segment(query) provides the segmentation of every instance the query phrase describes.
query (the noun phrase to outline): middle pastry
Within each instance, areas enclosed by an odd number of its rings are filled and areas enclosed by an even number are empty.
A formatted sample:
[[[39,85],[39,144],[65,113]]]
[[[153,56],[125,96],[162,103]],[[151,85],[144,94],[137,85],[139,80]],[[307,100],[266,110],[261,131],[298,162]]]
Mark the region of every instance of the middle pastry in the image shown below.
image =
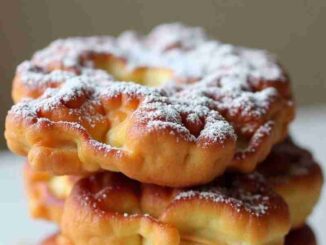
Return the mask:
[[[295,145],[289,139],[274,148],[269,156],[259,167],[255,173],[245,175],[239,174],[227,174],[204,186],[188,188],[170,188],[147,184],[143,184],[116,173],[99,173],[79,180],[75,177],[53,177],[47,174],[33,171],[27,166],[25,171],[31,213],[36,217],[49,219],[61,224],[62,233],[76,244],[83,244],[83,240],[100,234],[91,231],[120,228],[129,222],[139,233],[143,224],[157,231],[157,235],[166,232],[165,238],[177,239],[171,225],[177,230],[183,240],[217,242],[213,239],[224,239],[226,230],[228,239],[235,240],[245,240],[249,242],[263,244],[268,242],[271,237],[281,241],[290,228],[295,228],[303,225],[307,217],[311,212],[319,197],[323,178],[319,167],[309,152]],[[123,239],[125,232],[121,230],[121,237],[105,232],[101,233],[102,239]],[[104,225],[101,229],[91,229],[92,225]],[[214,237],[207,237],[206,234],[214,234]],[[100,222],[92,223],[93,218]],[[226,240],[219,240],[218,242],[229,242]],[[167,225],[166,229],[161,229]]]

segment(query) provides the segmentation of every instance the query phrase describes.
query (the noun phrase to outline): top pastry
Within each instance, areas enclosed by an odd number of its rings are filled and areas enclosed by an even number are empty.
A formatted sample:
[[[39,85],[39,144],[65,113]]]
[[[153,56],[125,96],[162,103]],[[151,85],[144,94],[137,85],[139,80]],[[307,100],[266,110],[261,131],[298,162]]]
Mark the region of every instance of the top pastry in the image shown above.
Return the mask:
[[[165,24],[154,28],[146,37],[130,30],[115,38],[110,36],[69,38],[55,41],[46,48],[36,53],[30,61],[26,61],[18,66],[13,86],[13,98],[16,103],[7,115],[5,135],[10,149],[19,155],[28,155],[29,161],[34,168],[60,175],[65,174],[79,175],[100,170],[119,171],[132,178],[142,182],[174,187],[189,186],[207,183],[227,170],[246,172],[252,171],[268,154],[273,146],[287,135],[288,126],[294,116],[294,107],[288,77],[272,55],[265,51],[234,46],[210,39],[201,28],[188,27],[180,24]]]

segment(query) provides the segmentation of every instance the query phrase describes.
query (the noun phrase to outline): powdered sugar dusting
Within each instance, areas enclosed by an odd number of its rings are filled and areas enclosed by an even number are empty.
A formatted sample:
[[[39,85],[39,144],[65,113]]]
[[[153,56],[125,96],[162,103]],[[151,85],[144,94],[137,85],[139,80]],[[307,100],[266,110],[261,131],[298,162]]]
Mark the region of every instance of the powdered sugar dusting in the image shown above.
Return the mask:
[[[47,112],[52,113],[56,110],[66,110],[69,115],[73,115],[74,122],[83,124],[87,123],[91,128],[95,128],[98,123],[106,120],[105,115],[97,112],[96,107],[105,107],[105,101],[110,100],[122,95],[130,99],[134,98],[138,100],[140,104],[133,114],[141,124],[145,125],[149,132],[158,132],[167,131],[190,142],[203,141],[203,146],[207,147],[211,144],[220,143],[228,139],[235,139],[235,134],[232,126],[216,111],[212,110],[200,101],[190,101],[179,98],[168,97],[163,91],[142,86],[137,84],[125,82],[99,82],[84,75],[80,75],[69,79],[58,88],[48,88],[39,99],[23,101],[13,107],[10,113],[23,117],[40,117]],[[71,120],[64,113],[62,118],[50,118],[53,120]],[[69,107],[69,103],[81,100],[77,106]]]
[[[270,193],[265,190],[264,183],[260,183],[261,180],[256,179],[262,177],[257,174],[252,174],[251,177],[249,175],[245,177],[249,179],[251,178],[258,183],[256,189],[251,190],[240,184],[235,183],[238,181],[237,177],[229,181],[231,185],[226,187],[222,184],[214,184],[211,186],[205,186],[195,189],[186,190],[182,191],[175,196],[174,200],[178,201],[179,200],[196,199],[205,200],[213,202],[226,204],[231,206],[233,208],[238,212],[240,212],[244,210],[249,213],[258,217],[265,215],[268,211],[271,205],[270,201]]]
[[[44,86],[48,86],[50,84],[55,82],[59,83],[73,77],[75,75],[71,72],[59,70],[55,70],[51,72],[47,73],[42,73],[44,72],[40,69],[35,69],[31,62],[27,61],[25,61],[17,67],[17,72],[20,74],[22,82],[27,86],[31,88],[35,88]]]
[[[55,87],[59,86],[64,83],[68,80],[73,78],[77,75],[76,72],[70,71],[66,71],[57,69],[48,71],[41,67],[36,66],[31,63],[33,62],[27,61],[22,62],[17,68],[17,72],[20,76],[20,78],[23,84],[31,89],[51,87],[50,85],[56,85]],[[83,68],[80,75],[91,78],[90,81],[98,81],[96,82],[104,81],[108,81],[113,80],[113,77],[106,72],[102,70],[86,68]]]
[[[230,137],[235,139],[234,131],[231,125],[223,119],[223,117],[216,111],[211,110],[210,108],[206,106],[200,101],[195,100],[191,101],[173,97],[171,98],[156,98],[158,97],[148,99],[145,104],[139,107],[139,111],[137,111],[136,116],[142,119],[142,121],[147,122],[147,127],[149,131],[165,130],[168,129],[171,134],[182,136],[187,140],[191,142],[201,141],[206,142],[201,146],[206,146],[213,143],[223,142]]]
[[[36,53],[33,58],[33,62],[42,65],[49,65],[54,63],[58,63],[68,67],[80,67],[86,63],[81,62],[81,57],[86,54],[93,53],[99,53],[110,54],[127,60],[127,65],[131,70],[138,67],[162,67],[171,69],[175,74],[175,78],[193,78],[198,79],[203,78],[210,74],[218,72],[222,75],[236,75],[240,79],[245,79],[244,82],[250,81],[271,80],[285,80],[283,72],[273,56],[265,51],[257,50],[234,46],[209,39],[206,34],[201,28],[195,27],[188,27],[177,23],[157,26],[148,36],[143,36],[132,31],[128,31],[121,34],[117,39],[109,36],[97,37],[88,37],[84,38],[80,37],[64,39],[55,41],[48,47]],[[91,61],[87,61],[86,66],[90,67],[94,66]]]
[[[225,121],[220,120],[218,121],[214,120],[210,117],[207,118],[206,127],[200,132],[200,137],[204,138],[204,145],[208,144],[209,143],[206,143],[210,141],[215,143],[222,142],[226,139],[226,135],[229,135],[229,132],[234,132],[234,131],[231,125]],[[231,136],[235,139],[236,139],[234,135]]]
[[[175,200],[198,198],[204,200],[209,200],[218,203],[222,203],[230,205],[238,212],[241,212],[242,208],[248,212],[257,216],[261,216],[265,214],[268,210],[268,206],[264,202],[268,202],[268,196],[264,196],[247,192],[243,192],[239,189],[239,197],[228,196],[224,193],[216,188],[208,191],[193,191],[193,190],[182,192],[175,197]]]
[[[286,205],[279,196],[269,188],[263,176],[257,173],[253,173],[246,175],[229,175],[225,178],[221,177],[209,184],[198,187],[178,189],[169,189],[157,186],[155,187],[160,192],[174,193],[174,197],[169,199],[169,203],[166,207],[171,207],[170,205],[177,204],[174,207],[178,208],[178,202],[193,200],[205,201],[210,202],[214,205],[224,204],[239,213],[246,212],[253,216],[260,217],[270,214],[275,209],[280,209]],[[154,195],[158,192],[147,192],[142,190],[146,189],[146,184],[139,182],[132,182],[125,176],[114,173],[106,172],[90,176],[77,183],[75,189],[79,190],[79,193],[75,193],[79,198],[78,202],[86,206],[91,206],[93,211],[104,214],[105,212],[114,213],[115,211],[106,209],[105,201],[110,199],[111,193],[117,193],[122,189],[137,196],[140,203],[144,200],[148,200],[148,195]],[[133,213],[124,211],[115,213],[127,218],[137,215],[148,217],[151,216],[142,210],[140,205],[139,213]],[[161,214],[167,210],[161,209]],[[203,208],[203,214],[207,210]]]
[[[272,87],[256,91],[251,84],[262,80],[281,81],[285,79],[283,72],[277,63],[274,57],[265,51],[249,49],[211,40],[201,28],[188,27],[178,23],[161,25],[155,28],[146,37],[131,31],[124,32],[117,38],[107,36],[99,37],[80,37],[57,40],[48,47],[36,53],[31,62],[24,62],[17,70],[25,84],[31,87],[44,86],[55,81],[60,85],[75,76],[79,71],[84,78],[88,76],[87,82],[101,87],[100,83],[112,82],[112,77],[103,71],[95,70],[91,59],[87,59],[87,54],[106,54],[124,58],[131,70],[138,67],[161,67],[170,68],[175,74],[172,80],[185,81],[189,79],[197,79],[196,83],[183,85],[171,94],[165,93],[184,100],[191,100],[195,103],[179,103],[179,109],[172,105],[163,107],[163,103],[158,100],[148,104],[158,108],[160,103],[161,116],[165,110],[165,117],[172,120],[152,120],[148,125],[150,129],[161,128],[173,128],[184,135],[188,134],[185,129],[179,125],[180,119],[172,118],[173,110],[188,115],[187,121],[191,121],[189,117],[198,118],[204,107],[216,110],[229,120],[247,121],[263,117],[268,114],[271,105],[279,96],[278,91]],[[160,97],[161,94],[153,94],[153,90],[148,89],[140,85],[127,85],[123,83],[116,86],[110,85],[110,89],[97,89],[96,93],[109,98],[123,93],[127,95]],[[216,131],[204,129],[202,133],[203,138],[215,133],[215,139],[223,137],[223,133],[216,135]],[[213,124],[218,131],[231,131],[225,123]],[[54,63],[58,67],[69,68],[69,71],[54,70],[46,72],[42,70],[51,68]],[[153,110],[146,117],[153,117]],[[193,113],[186,107],[193,107]],[[35,65],[44,68],[35,69]],[[189,136],[187,140],[193,140],[193,137]]]
[[[25,100],[13,107],[10,112],[11,115],[36,120],[64,121],[79,125],[92,134],[100,123],[108,131],[111,123],[108,118],[109,110],[106,105],[115,99],[138,101],[131,116],[136,127],[141,126],[146,129],[146,133],[174,135],[176,139],[196,143],[202,148],[237,140],[235,132],[257,137],[268,131],[255,132],[262,124],[268,122],[275,101],[282,101],[280,92],[274,82],[287,82],[286,77],[274,57],[265,51],[249,49],[235,46],[210,39],[201,28],[188,27],[177,23],[158,26],[146,36],[130,31],[123,33],[118,37],[79,37],[56,40],[46,48],[36,53],[30,61],[25,62],[17,68],[17,73],[25,86],[32,89],[42,87],[41,96],[33,100]],[[171,87],[163,86],[156,89],[126,81],[115,81],[106,71],[96,69],[95,55],[113,56],[121,58],[126,61],[127,68],[131,71],[140,67],[155,67],[171,69],[173,75],[168,83]],[[104,152],[110,152],[113,147],[105,147],[106,136],[99,141],[91,140],[91,145]]]

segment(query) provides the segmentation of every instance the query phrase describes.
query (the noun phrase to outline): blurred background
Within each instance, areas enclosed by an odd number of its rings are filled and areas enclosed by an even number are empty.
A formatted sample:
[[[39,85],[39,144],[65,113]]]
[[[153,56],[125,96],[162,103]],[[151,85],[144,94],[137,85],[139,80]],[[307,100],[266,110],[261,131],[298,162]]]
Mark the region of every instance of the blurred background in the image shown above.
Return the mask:
[[[161,23],[179,21],[191,25],[204,27],[210,35],[223,41],[246,46],[268,49],[276,54],[291,76],[293,89],[299,106],[297,119],[291,126],[292,135],[300,144],[308,147],[320,163],[326,163],[325,145],[326,141],[326,52],[326,0],[196,0],[50,0],[0,0],[0,192],[3,196],[0,200],[1,233],[0,244],[33,244],[47,233],[56,229],[53,225],[32,221],[28,216],[24,195],[21,167],[23,160],[6,151],[6,146],[3,134],[5,116],[12,103],[11,98],[11,84],[16,66],[25,59],[29,59],[35,51],[44,47],[52,40],[63,37],[81,35],[94,35],[107,34],[116,35],[127,29],[135,29],[142,32],[147,32],[154,26]],[[322,244],[326,244],[325,222],[326,218],[326,187],[318,206],[308,221],[315,229]],[[326,164],[321,165],[326,173]]]
[[[300,106],[326,103],[326,69],[325,64],[326,50],[325,46],[326,40],[326,0],[320,0],[275,0],[271,1],[257,0],[246,1],[242,0],[163,0],[121,0],[117,1],[99,0],[95,1],[85,0],[45,0],[41,1],[19,0],[0,0],[0,129],[3,133],[4,118],[12,103],[10,98],[11,82],[16,66],[25,59],[29,59],[35,51],[47,45],[51,40],[62,37],[81,35],[117,34],[127,29],[134,29],[146,32],[159,23],[179,21],[192,25],[203,26],[212,36],[227,42],[241,45],[267,49],[277,54],[279,58],[291,75],[297,101]],[[0,149],[5,147],[3,136],[0,136]]]

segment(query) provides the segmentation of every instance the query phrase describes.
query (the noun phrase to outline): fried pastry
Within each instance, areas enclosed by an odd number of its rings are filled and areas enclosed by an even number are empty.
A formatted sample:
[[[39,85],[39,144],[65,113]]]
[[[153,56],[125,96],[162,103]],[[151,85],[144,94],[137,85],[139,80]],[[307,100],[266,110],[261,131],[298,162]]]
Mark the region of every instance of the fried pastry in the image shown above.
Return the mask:
[[[66,200],[60,225],[61,231],[65,238],[76,244],[83,245],[91,241],[95,244],[179,244],[181,239],[188,242],[208,244],[212,243],[221,244],[234,244],[241,242],[248,244],[282,244],[284,237],[290,228],[290,222],[288,208],[283,199],[271,190],[265,182],[262,176],[258,174],[238,175],[225,175],[206,186],[188,189],[174,189],[161,187],[153,185],[142,185],[119,174],[104,172],[79,180],[74,186],[71,193]]]
[[[77,244],[86,244],[88,240],[94,240],[98,244],[125,244],[145,241],[149,244],[179,244],[180,240],[192,243],[219,243],[231,244],[238,241],[245,241],[249,244],[282,244],[282,240],[290,227],[290,219],[287,206],[283,199],[271,190],[266,184],[262,176],[258,174],[242,175],[226,175],[205,186],[188,189],[175,189],[136,182],[117,173],[104,172],[81,179],[74,185],[72,193],[65,200],[61,199],[61,204],[63,208],[61,221],[58,221],[65,238]],[[57,189],[56,193],[66,193],[61,189],[63,185],[56,185]],[[52,209],[51,204],[47,208]]]
[[[27,155],[30,163],[36,170],[47,171],[56,175],[68,174],[79,175],[102,170],[121,172],[131,178],[142,182],[174,187],[182,187],[208,183],[228,169],[249,173],[267,156],[273,146],[286,137],[288,125],[294,117],[294,108],[288,77],[273,56],[264,51],[238,47],[209,39],[201,29],[188,27],[178,24],[157,26],[147,37],[131,32],[126,32],[117,37],[70,38],[53,42],[50,46],[36,53],[32,59],[19,66],[13,85],[13,98],[17,103],[7,115],[5,135],[10,149],[19,155]]]
[[[284,245],[317,245],[315,235],[313,231],[308,225],[304,225],[304,226],[294,230],[291,230],[287,236],[286,236]],[[64,240],[64,237],[60,237],[60,234],[55,234],[51,236],[50,236],[40,243],[40,245],[72,245],[70,241]],[[181,245],[202,245],[204,244],[197,243],[185,242],[181,241]]]
[[[28,202],[29,212],[32,217],[38,219],[44,219],[59,223],[62,215],[63,205],[64,207],[64,201],[69,194],[74,184],[79,178],[75,176],[58,176],[54,177],[45,172],[41,172],[33,171],[28,164],[25,164],[23,174],[24,172],[24,180],[28,197]]]
[[[303,225],[319,199],[321,192],[323,181],[323,176],[320,166],[315,161],[310,152],[294,144],[291,139],[287,139],[285,142],[274,147],[271,153],[263,163],[259,165],[257,171],[261,173],[268,181],[276,192],[283,197],[288,205],[290,210],[292,227],[299,227]]]
[[[265,178],[275,191],[285,200],[289,207],[292,228],[299,227],[304,223],[314,207],[319,198],[323,181],[322,173],[319,166],[308,151],[294,144],[290,138],[274,147],[271,153],[264,162],[260,164],[257,170]],[[34,171],[26,165],[25,176],[30,205],[30,212],[33,217],[47,219],[57,222],[61,216],[64,205],[64,201],[68,196],[71,189],[74,183],[77,179],[76,177],[55,177],[45,173]],[[157,207],[158,211],[151,210],[157,217],[162,208],[163,202],[157,201],[154,197],[151,207]],[[166,190],[162,187],[158,187],[144,184],[142,189],[147,190],[155,189],[159,194],[161,189]],[[55,217],[47,216],[55,212]],[[154,196],[158,195],[154,191],[151,191]],[[151,195],[150,193],[146,196],[150,199]]]

